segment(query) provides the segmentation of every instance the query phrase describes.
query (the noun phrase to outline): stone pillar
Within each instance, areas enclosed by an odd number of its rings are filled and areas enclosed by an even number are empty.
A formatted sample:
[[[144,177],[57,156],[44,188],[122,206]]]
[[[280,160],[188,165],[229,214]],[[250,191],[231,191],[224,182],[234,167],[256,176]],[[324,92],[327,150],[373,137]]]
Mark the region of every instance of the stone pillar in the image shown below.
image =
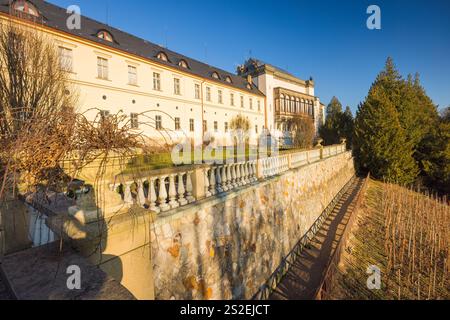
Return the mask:
[[[197,200],[200,200],[205,198],[206,197],[205,190],[205,185],[204,168],[195,168],[192,174],[193,195]]]
[[[256,177],[258,180],[263,179],[264,179],[263,168],[263,160],[259,159],[256,163]]]

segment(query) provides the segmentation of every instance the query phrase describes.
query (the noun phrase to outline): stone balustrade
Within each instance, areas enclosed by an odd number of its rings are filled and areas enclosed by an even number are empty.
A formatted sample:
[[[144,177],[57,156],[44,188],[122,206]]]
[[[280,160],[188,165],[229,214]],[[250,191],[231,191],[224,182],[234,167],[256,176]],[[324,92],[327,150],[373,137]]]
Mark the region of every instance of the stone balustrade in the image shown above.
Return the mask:
[[[263,180],[320,160],[346,152],[345,144],[326,147],[281,155],[243,162],[220,165],[206,165],[194,166],[187,170],[182,167],[165,170],[164,172],[150,172],[146,175],[129,181],[118,183],[109,184],[110,191],[114,191],[121,195],[124,204],[131,206],[136,204],[146,208],[158,214],[163,214],[171,210],[191,204],[197,201],[241,188],[258,181]]]
[[[195,202],[197,200],[193,195],[193,185],[192,181],[193,169],[186,171],[180,171],[171,173],[155,175],[145,178],[135,179],[138,181],[130,181],[123,183],[110,184],[111,190],[114,190],[122,196],[124,203],[130,205],[136,204],[143,206],[156,213],[166,212],[173,209]]]

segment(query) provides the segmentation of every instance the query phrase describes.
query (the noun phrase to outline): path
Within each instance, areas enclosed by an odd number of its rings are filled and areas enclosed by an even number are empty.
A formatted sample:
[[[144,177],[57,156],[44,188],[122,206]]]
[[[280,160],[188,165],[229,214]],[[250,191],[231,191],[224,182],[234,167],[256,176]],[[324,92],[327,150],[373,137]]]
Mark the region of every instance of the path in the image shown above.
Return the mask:
[[[342,197],[317,234],[310,244],[308,248],[303,251],[271,296],[269,300],[311,300],[315,298],[315,293],[321,283],[323,274],[332,255],[342,235],[349,218],[353,212],[358,193],[364,183],[364,179],[357,178]]]

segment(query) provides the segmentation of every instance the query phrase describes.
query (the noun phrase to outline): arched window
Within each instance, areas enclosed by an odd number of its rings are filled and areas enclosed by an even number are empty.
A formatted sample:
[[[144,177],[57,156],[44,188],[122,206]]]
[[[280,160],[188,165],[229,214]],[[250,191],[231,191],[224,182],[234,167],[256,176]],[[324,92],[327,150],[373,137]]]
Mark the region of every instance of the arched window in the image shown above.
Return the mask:
[[[300,113],[300,99],[298,98],[296,98],[296,106],[295,113]]]
[[[227,76],[226,78],[226,82],[231,83],[232,83],[232,80],[230,76]]]
[[[157,57],[158,59],[163,61],[168,62],[168,58],[166,54],[163,52],[159,52],[157,55]]]
[[[252,88],[253,87],[249,84],[246,85],[246,86],[248,90],[251,90]]]
[[[220,77],[218,73],[217,72],[213,72],[212,75],[213,78],[216,79],[220,79]]]
[[[301,101],[301,113],[305,114],[306,112],[305,104],[305,100],[303,98]]]
[[[184,60],[180,60],[178,64],[180,67],[185,68],[187,69],[188,67],[188,65],[186,61]]]
[[[292,97],[291,100],[291,107],[290,112],[293,113],[295,112],[295,97]]]
[[[39,12],[36,7],[29,2],[24,0],[17,0],[12,4],[12,8],[17,11],[18,11],[37,17],[39,17]]]
[[[282,93],[280,96],[280,97],[281,112],[284,112],[285,108],[285,97]]]
[[[97,37],[104,40],[109,42],[113,42],[113,38],[111,34],[107,31],[106,30],[102,30],[97,33]]]
[[[286,105],[285,112],[289,112],[290,110],[290,106],[291,102],[290,104],[291,101],[289,96],[286,96]]]

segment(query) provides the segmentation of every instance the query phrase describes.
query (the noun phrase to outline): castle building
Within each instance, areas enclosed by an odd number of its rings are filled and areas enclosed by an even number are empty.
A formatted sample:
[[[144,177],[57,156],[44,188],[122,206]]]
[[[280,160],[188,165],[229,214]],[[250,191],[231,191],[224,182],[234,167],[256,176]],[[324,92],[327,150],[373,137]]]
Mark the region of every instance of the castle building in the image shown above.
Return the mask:
[[[133,129],[142,132],[147,136],[169,142],[176,142],[186,138],[202,141],[202,137],[208,135],[226,141],[232,119],[238,115],[246,117],[251,125],[251,141],[256,142],[259,135],[267,129],[281,138],[289,135],[291,128],[288,120],[297,117],[308,117],[314,120],[316,128],[323,122],[323,106],[314,94],[314,82],[310,80],[304,81],[280,69],[254,59],[248,61],[234,74],[188,57],[81,15],[79,28],[70,28],[67,22],[72,14],[66,10],[42,0],[0,0],[0,21],[29,26],[49,36],[58,48],[62,68],[70,74],[70,79],[79,97],[77,111],[85,114],[88,119],[93,120],[100,110],[102,116],[122,112],[130,118]]]

